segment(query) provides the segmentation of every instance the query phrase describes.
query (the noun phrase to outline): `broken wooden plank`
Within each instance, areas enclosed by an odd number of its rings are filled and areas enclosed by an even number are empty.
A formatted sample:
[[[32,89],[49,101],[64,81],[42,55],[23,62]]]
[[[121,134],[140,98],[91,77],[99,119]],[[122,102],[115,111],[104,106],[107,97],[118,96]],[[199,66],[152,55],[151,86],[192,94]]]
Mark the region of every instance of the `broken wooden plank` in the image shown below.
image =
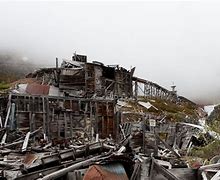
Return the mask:
[[[27,148],[30,136],[31,133],[29,131],[26,135],[26,136],[23,143],[21,151],[24,152],[28,149]]]
[[[49,180],[58,178],[63,176],[69,172],[79,168],[83,166],[89,165],[90,164],[94,162],[100,160],[98,159],[103,158],[106,156],[100,155],[93,157],[89,159],[83,161],[72,165],[66,168],[64,168],[55,172],[52,173],[43,177],[44,178],[40,178],[37,180]]]
[[[161,139],[159,135],[156,133],[155,134],[155,135],[158,139],[159,140],[163,143],[165,147],[169,149],[177,158],[180,158],[181,157],[171,146]]]

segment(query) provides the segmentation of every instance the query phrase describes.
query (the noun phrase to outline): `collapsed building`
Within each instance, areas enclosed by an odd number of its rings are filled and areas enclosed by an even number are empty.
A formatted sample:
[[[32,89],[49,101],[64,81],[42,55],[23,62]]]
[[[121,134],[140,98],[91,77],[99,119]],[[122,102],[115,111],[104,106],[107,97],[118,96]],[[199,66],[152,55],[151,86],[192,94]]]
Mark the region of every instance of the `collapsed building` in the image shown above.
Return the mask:
[[[138,97],[137,82],[140,82],[140,79],[133,77],[134,72],[134,68],[129,71],[119,66],[105,66],[101,63],[98,62],[88,63],[86,56],[78,55],[74,54],[71,61],[64,60],[59,68],[57,62],[56,68],[46,68],[38,70],[31,74],[27,75],[28,83],[22,84],[16,84],[10,95],[10,99],[11,115],[6,120],[6,124],[8,123],[11,128],[17,128],[34,131],[40,127],[43,127],[45,133],[48,137],[56,139],[62,137],[66,139],[72,137],[74,131],[78,130],[81,134],[83,133],[89,135],[90,139],[97,133],[100,137],[104,138],[110,135],[115,138],[117,137],[118,127],[119,119],[117,119],[115,107],[116,100],[120,98],[125,98]],[[145,89],[145,95],[149,96],[161,97],[172,98],[173,101],[173,92],[167,90],[154,83],[144,81],[145,85],[151,90],[150,92]],[[133,90],[135,93],[133,96]]]
[[[117,120],[115,120],[116,114],[115,108],[116,98],[132,96],[132,81],[133,71],[128,71],[125,69],[118,66],[105,66],[100,62],[87,63],[86,56],[78,55],[74,55],[72,62],[63,61],[61,67],[41,69],[27,76],[29,82],[25,84],[17,84],[15,88],[10,95],[10,100],[11,104],[9,105],[14,113],[9,116],[6,120],[10,127],[24,129],[33,131],[42,126],[46,135],[51,138],[56,139],[61,137],[66,139],[71,137],[78,131],[82,134],[84,131],[84,136],[91,137],[95,134],[99,134],[102,139],[110,135],[115,139],[117,136]]]
[[[132,80],[134,69],[130,71],[118,66],[104,66],[101,62],[94,61],[88,64],[86,56],[78,55],[74,55],[71,61],[64,60],[61,65],[61,67],[58,67],[58,61],[55,68],[42,69],[28,76],[32,78],[36,78],[42,82],[42,84],[52,85],[53,90],[49,91],[50,95],[58,96],[85,97],[89,98],[94,97],[101,97],[105,96],[112,97],[132,97]]]
[[[25,79],[17,81],[7,97],[2,97],[0,102],[1,148],[9,151],[1,153],[9,155],[17,149],[23,153],[28,153],[25,157],[18,155],[26,166],[10,165],[13,170],[3,172],[3,177],[11,178],[16,171],[16,179],[55,179],[61,177],[68,179],[88,179],[93,176],[107,177],[111,176],[117,179],[155,179],[154,172],[159,170],[166,179],[178,179],[177,176],[166,170],[163,166],[184,168],[191,179],[201,177],[197,170],[188,169],[185,163],[180,160],[174,163],[162,161],[162,159],[181,158],[181,154],[186,154],[192,146],[192,140],[195,135],[194,127],[188,124],[189,117],[184,114],[186,124],[172,121],[165,113],[150,102],[142,102],[142,98],[155,98],[164,99],[176,104],[187,103],[195,109],[200,109],[197,105],[186,98],[177,95],[175,90],[170,91],[155,83],[134,76],[135,68],[128,70],[117,65],[106,66],[102,63],[95,61],[89,63],[86,56],[74,54],[71,60],[63,60],[62,65],[58,67],[58,59],[56,59],[56,67],[40,69],[27,75]],[[116,167],[121,170],[122,174],[111,170]],[[136,112],[128,108],[135,104],[132,108],[139,106]],[[86,159],[96,154],[102,154],[94,158]],[[32,161],[26,161],[30,154]],[[179,177],[184,180],[186,173]],[[163,158],[155,160],[152,156]],[[46,153],[42,156],[35,152]],[[35,148],[29,148],[30,143]],[[102,165],[95,165],[97,161]],[[129,163],[130,168],[125,164]],[[54,165],[59,163],[59,167]],[[143,154],[137,157],[139,153]],[[110,154],[106,153],[110,150]]]

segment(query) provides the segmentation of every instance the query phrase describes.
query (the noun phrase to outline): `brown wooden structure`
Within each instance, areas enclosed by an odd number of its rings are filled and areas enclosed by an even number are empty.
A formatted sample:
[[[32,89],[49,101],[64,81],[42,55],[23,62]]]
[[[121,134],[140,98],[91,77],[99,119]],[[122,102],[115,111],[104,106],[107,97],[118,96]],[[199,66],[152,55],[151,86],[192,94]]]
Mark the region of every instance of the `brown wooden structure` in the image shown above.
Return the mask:
[[[105,138],[111,136],[116,138],[117,132],[117,128],[115,118],[115,110],[114,101],[110,100],[85,99],[81,98],[61,97],[42,96],[11,94],[11,105],[15,105],[15,111],[14,116],[9,120],[7,124],[11,127],[16,127],[22,131],[34,131],[40,127],[44,127],[43,128],[45,135],[52,139],[69,138],[76,137],[77,133],[82,133],[85,138],[91,139],[95,134],[99,134],[100,138]]]

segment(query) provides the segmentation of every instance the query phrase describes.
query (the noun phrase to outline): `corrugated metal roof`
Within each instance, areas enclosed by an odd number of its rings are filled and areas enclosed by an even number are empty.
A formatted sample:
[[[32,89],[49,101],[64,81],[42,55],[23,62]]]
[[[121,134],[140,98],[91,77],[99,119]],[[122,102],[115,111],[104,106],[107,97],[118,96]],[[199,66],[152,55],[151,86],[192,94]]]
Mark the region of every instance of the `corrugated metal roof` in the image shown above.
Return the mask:
[[[50,86],[46,85],[42,85],[34,83],[30,83],[32,84],[28,84],[26,90],[27,93],[33,95],[48,95],[49,93]]]
[[[114,164],[102,165],[103,166],[95,165],[91,166],[86,173],[84,177],[84,180],[128,180],[128,178],[124,168],[120,163],[112,163]]]

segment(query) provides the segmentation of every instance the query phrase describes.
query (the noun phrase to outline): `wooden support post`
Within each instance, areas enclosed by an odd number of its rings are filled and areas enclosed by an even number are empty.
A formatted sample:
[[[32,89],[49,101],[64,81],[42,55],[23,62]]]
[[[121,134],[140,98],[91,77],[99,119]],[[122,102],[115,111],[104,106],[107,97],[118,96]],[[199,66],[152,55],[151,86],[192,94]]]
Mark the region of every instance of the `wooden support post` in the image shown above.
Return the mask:
[[[106,131],[105,130],[106,126],[105,128],[105,119],[103,115],[103,113],[101,117],[102,119],[102,129],[101,130],[102,134],[101,135],[103,139],[103,135],[104,136]]]
[[[95,133],[98,134],[99,133],[98,130],[98,119],[99,121],[98,116],[98,106],[96,101],[95,104],[95,126],[94,130],[95,128]]]
[[[61,128],[60,121],[57,121],[58,129],[58,139],[60,139],[60,131],[61,133],[60,128]]]
[[[150,89],[150,95],[152,98],[153,94],[153,88],[151,84]]]
[[[91,140],[93,140],[94,134],[94,122],[93,109],[92,103],[90,100],[89,104],[90,108],[90,113],[89,117],[91,118],[89,118],[91,126],[90,129],[91,127],[90,131],[91,135],[90,133]]]
[[[67,131],[67,125],[66,112],[64,112],[64,125],[65,133],[64,131],[65,139],[67,138],[67,133],[68,129]]]
[[[33,118],[35,114],[36,113],[33,113],[29,112],[29,125],[30,131],[33,131],[34,127],[33,128],[34,121],[33,123]]]
[[[144,118],[142,115],[142,121],[141,121],[143,136],[143,153],[147,152],[145,150],[146,147],[145,146],[145,136],[146,128]]]
[[[50,134],[50,115],[49,117],[50,113],[49,110],[50,112],[49,105],[49,99],[47,98],[45,98],[46,102],[46,107],[43,108],[45,108],[44,111],[46,116],[46,120],[45,120],[47,124],[47,135],[49,138]]]
[[[37,97],[37,111],[40,112],[40,99],[39,101],[40,97]]]
[[[73,116],[72,118],[73,114],[71,111],[70,116],[70,131],[72,142],[73,140]]]
[[[47,129],[46,131],[47,127],[46,123],[45,110],[45,104],[44,97],[42,97],[43,109],[42,107],[43,117],[43,128],[44,134],[48,135],[47,134]]]
[[[138,83],[139,82],[135,81],[135,99],[139,98],[138,97]]]
[[[106,106],[107,120],[106,133],[107,131],[106,135],[107,134],[108,137],[110,133],[109,131],[110,125],[109,115],[109,111],[108,104],[109,106],[108,102],[105,104]]]

